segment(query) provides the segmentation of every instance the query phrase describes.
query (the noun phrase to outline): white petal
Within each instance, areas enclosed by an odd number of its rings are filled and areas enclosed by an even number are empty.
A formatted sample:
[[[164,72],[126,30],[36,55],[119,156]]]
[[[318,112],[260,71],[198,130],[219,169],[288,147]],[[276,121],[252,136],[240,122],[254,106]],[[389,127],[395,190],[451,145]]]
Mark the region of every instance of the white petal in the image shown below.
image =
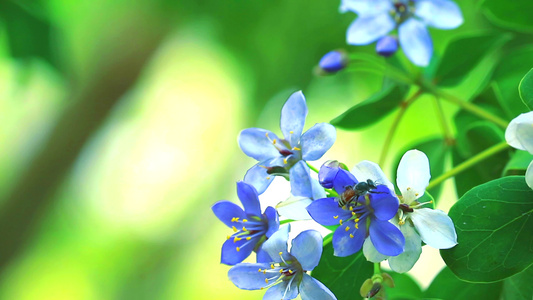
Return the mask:
[[[367,238],[364,243],[363,246],[363,252],[366,259],[371,262],[375,263],[380,262],[388,258],[389,256],[384,255],[378,252],[374,245],[373,244],[370,238]]]
[[[365,181],[369,179],[373,180],[376,184],[386,185],[390,190],[394,192],[394,187],[392,183],[388,180],[386,176],[381,169],[378,164],[366,160],[359,163],[353,168],[352,172],[358,181]]]
[[[415,8],[415,14],[423,20],[427,25],[441,29],[452,29],[460,26],[463,22],[463,17],[460,9],[457,4],[452,1],[446,0],[422,0],[416,1]]]
[[[386,35],[396,27],[396,23],[388,13],[371,16],[359,16],[349,27],[346,34],[347,43],[351,45],[366,45],[371,43]]]
[[[457,236],[453,222],[447,214],[440,210],[426,208],[416,209],[409,215],[419,233],[422,240],[431,247],[438,249],[446,249],[451,248],[457,244]]]
[[[431,177],[429,161],[426,155],[422,152],[418,150],[409,150],[402,157],[397,170],[397,184],[402,194],[404,202],[410,204],[413,200],[417,199],[423,195]]]
[[[525,177],[527,185],[532,189],[533,189],[533,160],[529,165],[526,171]]]
[[[509,145],[517,149],[525,150],[533,154],[533,112],[529,112],[521,114],[517,117],[511,121],[506,130],[505,135],[506,140]]]
[[[312,203],[312,200],[306,197],[295,196],[291,196],[291,197],[284,201],[283,201],[276,205],[276,209],[280,215],[289,219],[298,220],[306,220],[311,219],[311,217],[305,208]]]
[[[400,25],[398,29],[399,39],[400,44],[406,56],[417,66],[427,66],[431,59],[433,51],[433,46],[431,38],[425,24],[420,21],[413,18],[410,18]]]
[[[416,231],[413,226],[407,223],[399,227],[405,238],[405,248],[404,252],[397,256],[389,258],[389,264],[392,270],[399,273],[403,273],[408,271],[412,268],[419,258],[422,251],[421,244],[421,239]]]
[[[352,11],[356,13],[360,16],[363,15],[365,16],[381,14],[385,13],[394,8],[390,0],[343,0],[341,3],[340,10],[341,12]]]

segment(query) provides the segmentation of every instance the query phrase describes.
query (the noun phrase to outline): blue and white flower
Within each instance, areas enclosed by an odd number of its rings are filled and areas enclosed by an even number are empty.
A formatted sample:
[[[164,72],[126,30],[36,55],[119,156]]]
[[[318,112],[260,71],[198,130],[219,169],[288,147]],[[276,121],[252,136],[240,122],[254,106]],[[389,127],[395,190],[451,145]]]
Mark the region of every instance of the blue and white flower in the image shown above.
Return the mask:
[[[453,29],[463,24],[463,17],[460,9],[453,1],[447,0],[343,0],[340,8],[341,12],[351,11],[357,13],[358,17],[349,27],[347,33],[347,43],[353,45],[366,45],[372,43],[385,36],[395,29],[398,31],[399,41],[402,48],[407,57],[416,65],[425,67],[429,64],[433,50],[433,44],[427,26],[442,29]]]
[[[300,161],[312,161],[320,159],[336,140],[336,129],[329,123],[318,123],[302,134],[306,117],[308,112],[305,98],[302,92],[298,91],[291,95],[282,108],[280,125],[284,138],[280,138],[268,130],[256,128],[249,128],[241,131],[238,140],[240,147],[245,154],[260,162],[249,169],[245,176],[244,181],[253,185],[257,190],[259,194],[263,193],[272,181],[275,175],[284,174],[289,176],[290,180],[294,180],[305,173],[296,173],[293,166]]]
[[[439,249],[446,249],[454,247],[457,243],[457,236],[453,222],[447,214],[440,210],[421,207],[427,203],[420,203],[416,200],[423,196],[430,179],[430,172],[429,161],[427,157],[423,152],[416,150],[410,150],[405,153],[400,162],[397,172],[397,184],[400,191],[401,191],[400,202],[397,219],[397,223],[401,231],[405,238],[405,251],[399,255],[388,258],[391,269],[397,272],[401,273],[409,271],[414,265],[422,252],[421,241],[434,248]],[[363,250],[367,259],[372,262],[377,262],[387,259],[387,257],[379,253],[370,240],[364,244]]]
[[[533,154],[533,112],[530,112],[521,114],[517,117],[511,121],[506,130],[505,135],[506,140],[509,145],[517,149],[527,151],[531,154]],[[533,189],[533,160],[527,168],[525,176],[526,182],[529,187]]]
[[[289,253],[287,243],[290,226],[286,225],[281,228],[266,241],[262,247],[266,257],[270,258],[269,262],[252,264],[244,263],[238,264],[231,268],[228,273],[229,279],[239,288],[249,290],[267,289],[262,300],[287,300],[296,298],[299,293],[303,300],[335,300],[336,298],[327,287],[306,273],[312,271],[319,263],[322,252],[322,236],[315,230],[303,231],[294,239]]]

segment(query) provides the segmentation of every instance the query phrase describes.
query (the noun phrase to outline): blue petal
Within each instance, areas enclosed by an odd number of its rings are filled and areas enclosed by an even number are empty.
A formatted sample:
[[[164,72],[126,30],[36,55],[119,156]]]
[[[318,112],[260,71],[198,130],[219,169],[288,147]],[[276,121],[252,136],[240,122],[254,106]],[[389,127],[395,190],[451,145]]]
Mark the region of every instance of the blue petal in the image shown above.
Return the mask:
[[[307,274],[303,274],[302,282],[301,282],[299,287],[302,300],[336,300],[336,298],[330,290],[320,282]]]
[[[394,195],[392,193],[387,186],[383,185],[378,185],[376,189],[369,193],[371,207],[374,209],[374,213],[375,217],[381,220],[389,220],[395,216],[398,210],[399,206],[399,202],[398,198]]]
[[[391,36],[385,36],[381,38],[380,38],[376,44],[376,51],[379,55],[383,56],[388,57],[394,54],[398,49],[398,42],[396,38]]]
[[[248,290],[257,290],[262,288],[266,286],[265,279],[273,275],[271,274],[264,274],[258,271],[260,269],[270,269],[270,264],[257,263],[257,264],[242,263],[234,266],[229,270],[228,275],[229,278],[238,288]]]
[[[334,182],[338,172],[339,172],[340,166],[339,162],[335,160],[331,161],[328,161],[323,164],[320,169],[318,175],[319,182],[321,186],[328,189],[333,188],[333,182]]]
[[[305,98],[302,92],[299,91],[292,94],[286,102],[283,107],[281,113],[280,127],[283,134],[286,140],[290,142],[291,146],[297,146],[301,136],[304,127],[305,121],[308,111]]]
[[[243,239],[239,241],[234,241],[234,237],[231,237],[223,243],[221,254],[221,263],[229,265],[234,265],[240,263],[250,255],[258,242],[260,241],[260,237],[253,238],[250,240]],[[237,252],[237,247],[239,249]]]
[[[279,253],[281,252],[284,260],[290,260],[291,257],[287,250],[288,234],[290,230],[290,224],[280,227],[279,230],[274,233],[268,240],[263,243],[262,249],[267,252],[274,262],[282,262],[282,260]]]
[[[326,196],[326,194],[323,188],[317,180],[313,179],[311,179],[312,191],[313,197],[311,198],[316,199],[325,198]]]
[[[269,207],[266,208],[265,213],[264,213],[267,218],[268,222],[268,228],[266,233],[266,237],[268,238],[279,229],[279,221],[278,214],[275,208],[269,206]]]
[[[257,190],[258,194],[262,194],[267,188],[273,180],[275,176],[272,176],[267,173],[267,169],[262,166],[269,166],[270,160],[269,160],[258,163],[251,168],[247,172],[244,177],[244,182],[250,184]]]
[[[299,161],[289,170],[291,190],[291,194],[295,196],[300,196],[309,198],[313,198],[312,179],[310,175],[310,170],[304,161]]]
[[[354,175],[348,171],[343,169],[339,169],[339,171],[337,174],[333,183],[335,191],[340,195],[345,191],[346,187],[351,186],[353,187],[354,185],[358,183],[358,182]]]
[[[373,218],[371,221],[369,231],[371,240],[377,251],[385,255],[390,256],[394,256],[398,255],[404,251],[405,238],[399,229],[391,223],[387,221],[378,220]]]
[[[325,226],[338,225],[340,220],[345,220],[351,218],[351,212],[347,210],[342,209],[338,204],[335,197],[333,197],[314,200],[307,208],[307,210],[313,219],[320,224]],[[337,216],[337,218],[333,217]]]
[[[347,33],[347,43],[351,45],[365,45],[369,44],[386,35],[395,28],[395,23],[391,16],[387,13],[377,15],[373,16],[361,16],[356,19],[349,27]]]
[[[343,0],[341,4],[340,10],[341,12],[352,11],[356,13],[360,16],[363,15],[367,16],[386,13],[394,8],[390,0]]]
[[[339,227],[335,230],[332,241],[334,250],[334,255],[336,256],[343,257],[348,256],[357,252],[360,250],[366,237],[366,223],[364,219],[359,222],[359,228],[355,230],[355,223],[352,219]],[[346,227],[350,227],[347,232]],[[353,238],[349,235],[352,234]]]
[[[302,135],[300,143],[301,143],[302,155],[303,160],[307,160],[311,161],[320,159],[332,146],[336,139],[336,132],[335,127],[330,124],[326,123],[317,123]]]
[[[297,297],[299,292],[298,289],[298,284],[296,279],[293,279],[289,287],[289,281],[284,281],[278,284],[273,286],[267,290],[263,297],[263,300],[288,300],[293,299]]]
[[[240,180],[237,184],[237,193],[238,197],[243,205],[246,214],[257,216],[261,215],[260,203],[259,201],[258,194],[255,188],[251,185]]]
[[[446,0],[418,0],[415,5],[415,15],[422,19],[427,25],[441,29],[451,29],[456,28],[463,23],[463,17],[460,9],[457,4],[452,1]]]
[[[343,51],[334,50],[329,52],[322,57],[319,62],[319,67],[326,72],[332,73],[337,72],[341,70],[346,67],[349,61],[347,54]]]
[[[292,242],[291,255],[295,257],[301,265],[304,270],[310,271],[314,269],[319,263],[323,248],[322,244],[323,240],[319,232],[315,230],[307,230],[300,233]]]
[[[224,200],[216,203],[212,206],[212,210],[217,217],[225,224],[230,228],[236,224],[230,220],[236,217],[241,219],[246,219],[246,215],[242,209],[242,208],[235,204],[228,201]]]
[[[261,246],[257,252],[256,259],[257,263],[270,263],[272,262],[272,258],[269,256],[267,252],[262,249],[262,247]]]
[[[423,23],[413,18],[411,18],[403,23],[398,29],[400,44],[405,54],[415,65],[422,66],[426,66],[429,64],[433,50],[433,46],[431,38],[427,29]]]
[[[271,140],[278,139],[276,135],[269,131],[263,129],[257,128],[249,128],[241,131],[238,137],[238,142],[240,147],[244,153],[248,156],[260,161],[279,156],[279,152],[273,144]]]

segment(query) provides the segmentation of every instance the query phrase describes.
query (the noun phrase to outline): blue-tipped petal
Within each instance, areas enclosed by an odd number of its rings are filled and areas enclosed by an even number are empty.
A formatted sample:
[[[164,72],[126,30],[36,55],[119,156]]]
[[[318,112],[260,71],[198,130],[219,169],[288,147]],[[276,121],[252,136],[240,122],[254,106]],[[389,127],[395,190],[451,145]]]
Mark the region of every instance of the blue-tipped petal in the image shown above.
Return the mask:
[[[312,180],[309,167],[307,166],[305,162],[300,160],[289,170],[291,190],[291,194],[295,196],[301,196],[309,198],[313,198]]]
[[[283,107],[281,113],[280,126],[281,130],[284,135],[285,139],[290,142],[293,147],[297,146],[304,128],[305,121],[308,111],[304,95],[301,90],[292,94],[286,102]]]
[[[339,71],[345,68],[348,64],[349,60],[345,52],[343,51],[334,50],[329,52],[322,57],[319,62],[319,67],[326,72],[330,73],[334,73]]]
[[[356,13],[360,16],[369,16],[381,14],[386,13],[394,8],[390,0],[343,0],[341,3],[340,10],[341,12],[352,11]]]
[[[299,287],[300,293],[302,300],[336,300],[336,298],[333,294],[327,287],[317,280],[307,274],[303,274],[302,282],[301,282]]]
[[[361,220],[358,224],[359,228],[355,230],[355,223],[352,219],[339,227],[335,230],[332,241],[334,250],[334,255],[336,256],[343,257],[351,255],[359,251],[361,248],[366,237],[366,224],[365,220]],[[346,227],[350,227],[347,232]],[[351,233],[353,237],[350,236]]]
[[[270,264],[266,264],[260,263],[253,264],[243,263],[244,264],[239,264],[231,268],[228,272],[228,277],[238,288],[248,290],[257,290],[262,288],[266,286],[265,279],[273,275],[271,274],[264,274],[258,271],[260,269],[270,269]]]
[[[387,36],[380,38],[376,44],[376,52],[380,55],[386,57],[388,57],[394,54],[398,49],[398,43],[397,39],[391,36]]]
[[[239,145],[242,150],[246,155],[255,159],[258,161],[263,161],[280,155],[276,147],[273,145],[271,140],[279,139],[275,134],[267,130],[262,129],[258,128],[249,128],[241,131],[238,137],[238,141]]]
[[[400,229],[405,238],[405,249],[402,253],[397,256],[390,257],[388,261],[390,266],[392,270],[398,273],[402,273],[407,272],[412,269],[415,264],[419,258],[422,251],[421,242],[421,238],[412,226],[407,223],[400,227]]]
[[[365,257],[369,262],[376,263],[380,262],[390,257],[385,255],[384,255],[378,252],[375,247],[372,243],[372,241],[370,238],[366,238],[364,243],[363,246],[363,253]]]
[[[347,39],[347,43],[351,45],[366,45],[371,43],[375,41],[381,37],[386,35],[395,28],[396,24],[395,22],[389,14],[381,14],[373,16],[360,16],[349,26],[346,37]]]
[[[424,67],[428,65],[432,57],[433,47],[432,41],[428,31],[424,23],[413,18],[410,18],[398,27],[400,45],[410,61],[414,63],[415,65]]]
[[[262,247],[261,246],[257,252],[256,259],[257,263],[270,263],[272,262],[272,258],[269,256],[267,252],[262,249]]]
[[[315,200],[307,207],[307,210],[313,219],[320,224],[325,226],[338,225],[340,220],[344,220],[348,219],[352,216],[350,211],[342,209],[338,204],[334,197]]]
[[[384,221],[373,218],[370,223],[369,233],[373,244],[377,251],[385,255],[392,256],[398,255],[404,251],[405,240],[403,235],[399,229],[391,223],[387,221]]]
[[[261,214],[260,204],[257,191],[253,186],[249,184],[242,181],[238,181],[237,184],[237,194],[239,199],[240,199],[246,213],[251,215],[260,216]]]
[[[422,19],[427,25],[441,29],[451,29],[456,28],[463,23],[463,17],[460,9],[458,5],[452,1],[446,0],[420,0],[415,2],[415,15]]]
[[[296,298],[298,294],[298,287],[296,279],[292,281],[290,286],[288,287],[289,281],[284,281],[280,283],[269,288],[263,296],[263,300],[288,300]]]
[[[223,223],[229,227],[235,226],[236,223],[231,220],[235,218],[246,219],[246,215],[242,209],[242,208],[235,204],[228,201],[224,200],[216,203],[212,206],[212,211]]]
[[[281,252],[284,260],[290,260],[291,257],[287,250],[288,234],[290,230],[290,224],[280,227],[279,230],[274,233],[268,240],[263,243],[262,249],[267,252],[274,262],[282,262],[282,260],[279,253]]]
[[[303,160],[311,161],[320,159],[332,146],[336,139],[336,132],[335,127],[330,124],[326,123],[317,123],[303,134],[300,141],[301,145],[302,152],[302,156]]]
[[[257,190],[258,194],[262,194],[267,188],[273,180],[275,176],[270,175],[267,173],[267,169],[262,166],[269,166],[270,160],[269,160],[258,163],[251,168],[247,172],[244,177],[244,182],[250,184]]]
[[[292,196],[276,205],[276,209],[280,215],[288,219],[297,220],[307,220],[312,219],[308,212],[307,213],[306,207],[310,205],[314,201],[309,198],[297,196]]]
[[[448,249],[454,247],[457,243],[457,236],[453,222],[449,216],[444,212],[437,209],[421,208],[419,209],[415,209],[409,216],[420,236],[423,241],[430,246],[437,249]]]
[[[277,231],[278,231],[279,227],[279,221],[278,214],[275,208],[269,206],[265,209],[265,213],[264,213],[267,218],[268,222],[268,228],[266,233],[266,237],[268,238]]]
[[[311,179],[312,191],[313,197],[311,198],[316,199],[325,198],[326,196],[326,194],[323,188],[317,180],[313,179]]]
[[[367,160],[364,160],[355,165],[352,172],[357,180],[362,181],[367,181],[367,179],[371,179],[378,185],[385,185],[392,191],[394,191],[394,187],[392,183],[388,179],[387,177],[381,169],[378,164]]]
[[[376,189],[369,193],[371,207],[374,209],[374,214],[378,219],[383,220],[389,220],[395,216],[398,210],[399,206],[399,201],[397,197],[393,195],[387,186],[383,185],[378,185]]]
[[[238,241],[234,241],[234,237],[230,237],[222,246],[221,255],[221,263],[229,265],[234,265],[240,263],[250,255],[255,247],[260,238],[260,237],[253,238],[250,240],[242,239]]]
[[[352,187],[359,182],[357,181],[356,177],[353,174],[348,171],[340,168],[335,179],[333,183],[335,191],[340,195],[345,191],[346,187],[350,186]]]
[[[300,233],[292,242],[291,255],[295,257],[298,261],[304,270],[310,271],[314,269],[319,263],[323,248],[322,244],[323,240],[319,232],[315,230],[308,230]]]

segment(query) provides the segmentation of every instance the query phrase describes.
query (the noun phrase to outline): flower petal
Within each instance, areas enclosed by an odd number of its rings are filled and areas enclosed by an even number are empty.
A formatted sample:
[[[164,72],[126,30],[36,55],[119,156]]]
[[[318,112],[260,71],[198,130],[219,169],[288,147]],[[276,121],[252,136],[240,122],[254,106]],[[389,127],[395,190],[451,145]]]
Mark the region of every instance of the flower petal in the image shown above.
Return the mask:
[[[388,258],[389,256],[384,255],[378,252],[374,245],[372,243],[371,239],[367,238],[364,243],[363,246],[363,252],[366,259],[371,262],[376,263],[380,262]]]
[[[270,160],[266,160],[268,161],[263,161],[255,165],[247,171],[244,177],[244,182],[252,185],[256,190],[258,194],[262,194],[267,188],[274,179],[275,176],[272,176],[267,173],[267,169],[263,167],[269,165]]]
[[[251,185],[240,180],[237,184],[237,194],[239,199],[240,199],[246,213],[251,215],[260,216],[261,214],[260,202],[259,201],[258,194],[255,188]]]
[[[334,249],[334,255],[336,256],[343,257],[348,256],[357,252],[360,250],[366,237],[366,220],[360,220],[358,229],[356,229],[354,220],[350,220],[339,227],[335,230],[332,241]],[[345,230],[347,226],[350,230]]]
[[[335,127],[330,124],[326,123],[317,123],[303,134],[300,141],[301,145],[302,152],[302,156],[303,160],[307,160],[312,161],[320,159],[332,146],[336,139],[336,132]]]
[[[336,298],[333,294],[327,287],[317,280],[307,274],[303,274],[302,282],[301,282],[299,287],[300,293],[302,300],[336,300]]]
[[[346,187],[350,186],[352,187],[359,182],[357,181],[356,177],[353,174],[348,171],[340,168],[333,182],[333,186],[336,192],[340,195],[345,191]]]
[[[394,188],[393,184],[389,181],[387,177],[381,169],[378,164],[370,161],[365,160],[360,162],[353,168],[352,172],[355,176],[359,182],[364,181],[370,179],[374,181],[376,185],[385,185],[389,188],[391,192],[394,192]]]
[[[422,19],[427,25],[441,29],[451,29],[456,28],[463,23],[463,17],[460,9],[458,5],[452,1],[446,0],[420,0],[415,2],[415,15]]]
[[[425,208],[415,209],[414,212],[409,215],[423,241],[430,246],[437,249],[446,249],[454,247],[457,243],[457,236],[453,222],[447,214],[441,210]]]
[[[276,207],[277,210],[280,215],[288,219],[299,220],[305,220],[312,219],[306,208],[314,201],[306,197],[292,196],[286,200],[279,203]]]
[[[263,300],[288,300],[296,298],[299,292],[297,280],[287,281],[283,281],[280,283],[269,288],[263,297]],[[289,284],[290,281],[290,286]]]
[[[405,243],[404,252],[398,255],[389,258],[389,264],[392,270],[399,273],[403,273],[408,271],[412,268],[419,258],[422,251],[421,242],[420,237],[413,227],[408,222],[400,227],[400,229],[405,238]]]
[[[258,242],[260,241],[260,237],[253,238],[250,240],[242,239],[238,241],[234,241],[234,237],[230,237],[230,239],[227,239],[224,243],[222,247],[221,254],[221,263],[229,265],[234,265],[240,263],[250,255]]]
[[[292,195],[305,197],[309,198],[313,198],[312,179],[310,175],[310,170],[304,161],[298,161],[289,171],[290,178],[291,192]]]
[[[533,189],[533,160],[529,165],[526,171],[525,177],[527,185],[532,189]]]
[[[349,26],[346,37],[348,45],[367,45],[386,35],[395,28],[396,23],[388,13],[382,13],[382,14],[367,16],[366,15],[360,16]]]
[[[311,179],[311,180],[313,199],[319,199],[324,198],[327,196],[326,193],[324,189],[317,180],[313,179]]]
[[[296,258],[304,270],[310,271],[314,269],[318,264],[321,256],[323,247],[322,244],[323,240],[321,235],[318,231],[314,230],[307,230],[302,232],[292,241],[292,245],[290,253]]]
[[[290,224],[280,227],[278,231],[277,231],[266,241],[262,244],[262,249],[267,252],[274,262],[282,262],[282,260],[279,253],[282,252],[283,259],[290,260],[290,254],[288,253],[287,246],[288,236],[290,229]]]
[[[418,66],[427,66],[429,63],[432,56],[433,46],[431,38],[427,29],[423,23],[413,18],[410,18],[398,27],[400,44],[405,54],[411,62]]]
[[[278,137],[273,133],[267,130],[258,128],[249,128],[241,131],[238,137],[238,141],[239,145],[242,150],[246,155],[255,159],[258,161],[261,161],[279,156],[279,152],[276,147],[272,144],[272,140],[278,139]]]
[[[416,150],[408,150],[402,157],[397,170],[397,184],[402,194],[403,202],[409,204],[413,201],[424,195],[426,187],[428,186],[430,178],[431,178],[429,161],[427,157],[423,152]]]
[[[269,206],[269,207],[266,208],[264,213],[267,219],[268,223],[268,228],[266,234],[265,234],[267,238],[268,238],[279,229],[279,221],[278,214],[275,208]]]
[[[249,263],[241,263],[243,264],[238,264],[231,268],[228,272],[228,277],[238,288],[248,290],[257,290],[262,288],[266,286],[265,279],[273,275],[271,274],[265,274],[262,272],[258,272],[259,269],[270,269],[270,264],[262,263],[257,263],[253,264]]]
[[[533,154],[533,130],[530,129],[533,127],[533,112],[530,112],[521,114],[510,122],[505,132],[505,137],[508,144],[513,147],[520,150],[525,150],[532,154]]]
[[[333,182],[334,182],[338,172],[340,168],[340,163],[335,160],[331,160],[326,162],[321,166],[318,175],[319,182],[321,186],[328,189],[333,188]]]
[[[376,219],[372,219],[370,223],[369,229],[370,237],[377,251],[385,255],[392,256],[398,255],[404,251],[404,247],[405,241],[404,237],[401,232],[396,226],[389,222]]]
[[[326,198],[315,200],[308,206],[307,205],[307,210],[312,218],[317,222],[322,225],[328,226],[333,225],[338,225],[340,220],[346,220],[352,216],[350,211],[342,209],[338,204],[334,197],[329,197],[331,198]]]
[[[393,8],[392,2],[389,0],[343,0],[341,3],[340,10],[341,12],[352,11],[356,13],[360,16],[368,16],[386,13]]]
[[[257,264],[258,263],[269,263],[269,264],[273,261],[271,257],[269,256],[267,252],[262,249],[262,247],[261,246],[257,252],[256,257]]]
[[[376,189],[372,190],[369,194],[370,201],[370,205],[374,210],[374,216],[381,220],[389,220],[395,216],[398,210],[399,206],[399,201],[395,194],[391,192],[387,186],[383,185],[378,185]]]
[[[245,219],[247,217],[242,208],[235,204],[226,200],[222,200],[224,201],[219,201],[212,206],[212,210],[215,215],[226,225],[231,228],[236,224],[231,220],[235,218]]]
[[[286,140],[290,142],[291,146],[297,146],[303,131],[305,121],[308,111],[305,98],[301,90],[292,94],[286,102],[283,107],[281,112],[280,127],[283,134]]]

